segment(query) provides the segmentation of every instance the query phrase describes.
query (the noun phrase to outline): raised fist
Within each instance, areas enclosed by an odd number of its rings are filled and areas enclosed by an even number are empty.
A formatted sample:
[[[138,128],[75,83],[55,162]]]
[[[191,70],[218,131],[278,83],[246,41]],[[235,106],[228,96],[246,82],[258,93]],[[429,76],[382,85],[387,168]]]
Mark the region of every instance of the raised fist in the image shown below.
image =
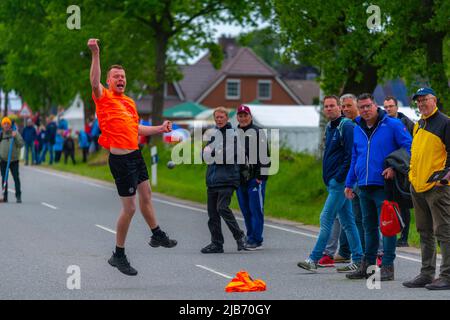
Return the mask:
[[[164,121],[161,127],[162,127],[162,131],[163,133],[167,133],[172,131],[172,122],[167,120],[165,121]]]
[[[92,53],[97,53],[99,52],[98,39],[92,39],[94,38],[90,39],[89,39],[87,44]]]

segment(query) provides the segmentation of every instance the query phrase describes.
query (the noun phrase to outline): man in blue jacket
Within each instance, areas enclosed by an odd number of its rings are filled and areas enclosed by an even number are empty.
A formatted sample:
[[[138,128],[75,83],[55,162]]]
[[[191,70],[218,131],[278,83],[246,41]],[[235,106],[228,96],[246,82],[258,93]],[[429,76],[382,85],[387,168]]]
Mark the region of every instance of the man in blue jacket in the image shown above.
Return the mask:
[[[406,128],[400,120],[389,117],[387,113],[376,105],[374,98],[371,94],[366,93],[360,95],[357,102],[361,117],[355,119],[357,125],[354,131],[354,139],[351,164],[345,184],[345,194],[348,199],[353,199],[353,186],[357,183],[360,189],[360,198],[365,236],[365,248],[364,257],[359,269],[345,276],[350,279],[363,279],[368,277],[367,268],[376,264],[377,251],[379,244],[379,218],[382,204],[386,197],[384,186],[384,179],[393,179],[395,171],[391,168],[384,168],[383,164],[386,157],[394,151],[403,148],[410,153],[412,138]],[[394,280],[394,264],[396,244],[396,236],[383,237],[384,256],[383,254],[380,276],[381,281]]]
[[[320,217],[320,232],[315,246],[309,257],[304,261],[299,262],[297,265],[303,269],[315,272],[317,268],[317,264],[320,259],[330,237],[333,224],[338,214],[341,225],[347,236],[351,251],[353,263],[356,269],[359,268],[362,256],[362,248],[355,222],[355,218],[352,212],[350,200],[345,198],[344,193],[344,184],[350,165],[352,153],[354,124],[348,119],[343,116],[339,98],[335,96],[326,96],[323,102],[325,115],[330,121],[327,126],[326,131],[325,149],[323,159],[323,180],[327,187],[329,193]]]
[[[37,138],[37,132],[33,122],[30,118],[29,120],[28,118],[26,127],[23,129],[22,134],[25,144],[25,165],[28,165],[29,161],[29,150],[31,150],[31,154],[32,164],[36,164],[37,161],[36,156],[35,147],[34,143]]]

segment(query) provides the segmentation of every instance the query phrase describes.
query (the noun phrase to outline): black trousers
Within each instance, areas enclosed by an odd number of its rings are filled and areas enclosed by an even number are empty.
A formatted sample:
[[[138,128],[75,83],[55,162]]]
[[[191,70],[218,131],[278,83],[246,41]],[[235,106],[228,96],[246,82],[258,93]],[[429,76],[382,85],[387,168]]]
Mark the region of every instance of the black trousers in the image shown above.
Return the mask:
[[[75,164],[76,164],[74,153],[74,150],[66,151],[68,150],[64,151],[64,162],[66,165],[68,161],[68,157],[70,157],[72,159],[72,163]]]
[[[211,235],[211,242],[219,246],[223,246],[224,240],[221,227],[221,217],[225,222],[233,235],[235,240],[239,240],[244,236],[244,232],[240,228],[233,213],[229,207],[234,190],[232,187],[224,187],[222,188],[208,188],[207,193],[207,206],[209,219],[208,221],[208,225]]]
[[[85,147],[87,148],[82,148],[83,158],[83,162],[87,162],[87,158],[89,151],[89,147]]]
[[[13,177],[15,185],[15,190],[16,198],[20,198],[21,196],[21,187],[19,175],[19,162],[18,160],[16,161],[11,161],[10,166],[10,171]],[[5,161],[1,160],[0,162],[2,181],[2,187],[5,180],[6,172],[7,161]],[[8,184],[6,184],[6,188],[3,196],[4,201],[7,201],[8,197]]]

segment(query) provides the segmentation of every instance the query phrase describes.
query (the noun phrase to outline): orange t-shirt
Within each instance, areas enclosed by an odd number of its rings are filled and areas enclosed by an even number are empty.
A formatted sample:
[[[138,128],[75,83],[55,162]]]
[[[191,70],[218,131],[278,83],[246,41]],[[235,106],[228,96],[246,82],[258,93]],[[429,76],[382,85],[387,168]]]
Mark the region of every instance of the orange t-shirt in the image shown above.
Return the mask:
[[[97,99],[94,94],[91,94],[96,105],[96,112],[101,133],[98,141],[100,145],[107,149],[114,148],[137,150],[138,148],[138,133],[139,117],[136,108],[135,102],[129,97],[125,95],[117,95],[112,91],[104,88],[101,97]]]

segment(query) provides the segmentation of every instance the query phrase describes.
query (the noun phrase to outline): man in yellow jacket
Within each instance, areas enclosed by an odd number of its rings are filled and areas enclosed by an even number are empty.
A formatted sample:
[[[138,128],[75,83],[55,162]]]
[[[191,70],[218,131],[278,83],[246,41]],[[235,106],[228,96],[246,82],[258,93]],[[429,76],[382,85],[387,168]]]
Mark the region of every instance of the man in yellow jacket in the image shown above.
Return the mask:
[[[420,235],[422,262],[421,273],[415,278],[402,284],[406,287],[413,288],[425,287],[430,290],[450,290],[450,188],[446,179],[434,182],[427,182],[434,172],[448,169],[450,165],[450,119],[438,110],[436,96],[432,88],[420,88],[413,97],[422,116],[418,123],[414,126],[409,178],[411,183],[411,191],[413,203],[415,209],[416,223],[417,230]],[[436,259],[436,238],[440,244],[442,259],[439,278],[435,279]]]

